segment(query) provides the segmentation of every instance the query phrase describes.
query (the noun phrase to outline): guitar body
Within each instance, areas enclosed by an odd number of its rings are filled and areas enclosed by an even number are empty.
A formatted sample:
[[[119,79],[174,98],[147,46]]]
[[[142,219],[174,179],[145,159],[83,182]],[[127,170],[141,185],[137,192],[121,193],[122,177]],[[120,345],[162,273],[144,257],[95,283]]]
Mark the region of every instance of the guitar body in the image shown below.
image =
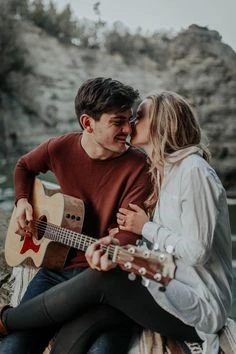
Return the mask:
[[[53,241],[47,237],[47,230],[39,224],[33,231],[31,236],[27,237],[20,236],[17,232],[18,226],[16,220],[16,208],[14,208],[10,221],[6,237],[5,248],[5,255],[6,261],[11,267],[24,263],[38,267],[42,266],[54,269],[60,269],[64,266],[70,247],[57,242]],[[48,188],[36,177],[32,194],[33,220],[42,220],[43,224],[50,223],[80,233],[83,225],[85,209],[83,200],[65,195],[57,190]]]

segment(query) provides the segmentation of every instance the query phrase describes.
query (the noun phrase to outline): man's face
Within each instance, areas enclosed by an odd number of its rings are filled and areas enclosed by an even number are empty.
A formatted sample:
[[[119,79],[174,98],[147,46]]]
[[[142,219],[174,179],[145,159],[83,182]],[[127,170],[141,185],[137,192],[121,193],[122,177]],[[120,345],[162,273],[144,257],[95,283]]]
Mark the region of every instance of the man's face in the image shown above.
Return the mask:
[[[130,121],[132,117],[132,110],[130,109],[124,112],[108,113],[103,113],[98,121],[93,120],[92,124],[93,130],[93,135],[95,143],[98,144],[99,148],[104,150],[105,155],[113,157],[122,153],[126,151],[127,147],[126,142],[127,142],[127,138],[131,133],[131,126]]]

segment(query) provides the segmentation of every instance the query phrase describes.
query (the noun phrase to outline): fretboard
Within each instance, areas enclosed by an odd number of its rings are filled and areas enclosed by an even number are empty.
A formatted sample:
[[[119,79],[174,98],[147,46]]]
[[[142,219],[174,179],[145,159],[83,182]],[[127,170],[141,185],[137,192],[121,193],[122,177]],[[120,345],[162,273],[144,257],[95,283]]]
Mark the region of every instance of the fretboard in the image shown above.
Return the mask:
[[[97,239],[83,234],[82,233],[78,233],[62,227],[58,226],[54,224],[42,221],[38,221],[37,224],[39,229],[43,229],[44,230],[44,234],[43,236],[53,241],[58,242],[85,252],[90,245],[97,241]],[[115,251],[116,246],[112,245],[106,246],[102,245],[101,248],[108,253],[110,259],[112,259]]]

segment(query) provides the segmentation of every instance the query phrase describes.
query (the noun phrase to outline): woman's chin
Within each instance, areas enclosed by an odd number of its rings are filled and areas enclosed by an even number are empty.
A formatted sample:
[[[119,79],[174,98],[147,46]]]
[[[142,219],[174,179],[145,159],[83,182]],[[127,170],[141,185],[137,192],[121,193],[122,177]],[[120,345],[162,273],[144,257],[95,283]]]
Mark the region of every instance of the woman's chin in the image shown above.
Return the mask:
[[[134,138],[136,137],[131,137],[130,144],[134,146],[138,145],[137,144],[137,139]]]

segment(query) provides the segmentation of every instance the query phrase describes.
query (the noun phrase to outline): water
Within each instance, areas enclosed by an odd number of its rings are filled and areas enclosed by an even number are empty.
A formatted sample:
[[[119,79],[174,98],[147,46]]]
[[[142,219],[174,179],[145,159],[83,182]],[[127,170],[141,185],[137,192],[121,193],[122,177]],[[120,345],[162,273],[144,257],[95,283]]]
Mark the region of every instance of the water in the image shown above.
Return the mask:
[[[12,179],[13,171],[13,163],[9,165],[1,165],[0,161],[0,208],[7,211],[11,211],[13,207],[13,203],[14,193],[12,187],[13,183]],[[229,212],[231,227],[232,235],[233,257],[234,274],[233,295],[233,299],[234,297],[232,308],[231,315],[236,321],[236,198],[228,198],[228,202]],[[42,179],[48,180],[52,182],[56,182],[55,181],[50,173],[42,176]]]

